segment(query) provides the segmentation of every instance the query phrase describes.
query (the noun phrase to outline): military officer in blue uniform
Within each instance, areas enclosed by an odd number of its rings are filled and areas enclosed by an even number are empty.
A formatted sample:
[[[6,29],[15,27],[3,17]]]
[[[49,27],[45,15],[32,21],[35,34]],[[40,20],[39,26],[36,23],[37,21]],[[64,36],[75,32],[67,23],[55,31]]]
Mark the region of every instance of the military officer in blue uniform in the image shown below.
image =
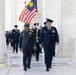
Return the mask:
[[[13,32],[9,31],[9,35],[11,47],[13,47],[13,43],[11,39],[12,35],[12,33]]]
[[[18,53],[18,45],[19,41],[20,31],[21,30],[17,29],[18,25],[13,26],[16,28],[12,30],[12,33],[11,40],[13,43],[13,53],[16,49],[16,53]]]
[[[36,49],[36,40],[33,30],[29,29],[29,24],[25,24],[24,26],[24,30],[21,32],[19,40],[19,46],[20,52],[22,48],[23,56],[23,66],[25,71],[27,71],[27,67],[28,69],[32,68],[30,67],[31,63],[32,49],[34,48],[35,51]]]
[[[45,57],[45,58],[46,71],[49,71],[50,67],[51,69],[52,63],[53,55],[55,48],[56,44],[57,46],[59,42],[59,38],[57,30],[55,27],[51,26],[53,21],[54,20],[48,19],[47,18],[46,25],[46,26],[42,28],[42,30],[40,36],[40,43],[39,41],[40,45],[40,48],[42,48],[42,44],[43,45]]]

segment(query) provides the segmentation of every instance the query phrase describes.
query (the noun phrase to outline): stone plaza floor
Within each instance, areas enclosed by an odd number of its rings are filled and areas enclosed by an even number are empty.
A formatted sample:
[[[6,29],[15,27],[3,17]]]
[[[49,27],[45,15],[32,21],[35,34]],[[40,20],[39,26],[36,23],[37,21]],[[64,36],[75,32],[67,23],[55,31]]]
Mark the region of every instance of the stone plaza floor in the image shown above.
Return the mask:
[[[8,69],[9,68],[5,69],[4,67],[4,70],[0,68],[0,72],[0,75],[76,75],[76,65],[74,66],[73,66],[70,64],[68,63],[72,60],[68,57],[55,57],[54,56],[53,61],[52,70],[51,68],[49,72],[46,72],[46,70],[44,62],[44,53],[42,54],[40,54],[40,59],[37,63],[34,56],[32,58],[31,69],[26,71],[26,73],[23,69],[22,60],[22,53],[19,52],[17,55],[17,53],[13,53],[12,50],[8,49],[7,48],[6,52],[11,58],[11,67]],[[3,73],[1,73],[2,72],[7,72],[7,74]]]

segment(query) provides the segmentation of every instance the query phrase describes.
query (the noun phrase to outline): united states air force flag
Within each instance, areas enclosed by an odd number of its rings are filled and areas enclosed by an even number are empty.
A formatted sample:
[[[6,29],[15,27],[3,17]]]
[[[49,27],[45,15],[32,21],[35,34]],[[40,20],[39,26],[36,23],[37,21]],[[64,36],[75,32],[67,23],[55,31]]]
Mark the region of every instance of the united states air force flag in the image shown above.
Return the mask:
[[[31,23],[33,19],[37,16],[38,12],[37,7],[37,0],[31,0],[29,3],[24,9],[21,14],[19,18],[20,21],[26,23]]]

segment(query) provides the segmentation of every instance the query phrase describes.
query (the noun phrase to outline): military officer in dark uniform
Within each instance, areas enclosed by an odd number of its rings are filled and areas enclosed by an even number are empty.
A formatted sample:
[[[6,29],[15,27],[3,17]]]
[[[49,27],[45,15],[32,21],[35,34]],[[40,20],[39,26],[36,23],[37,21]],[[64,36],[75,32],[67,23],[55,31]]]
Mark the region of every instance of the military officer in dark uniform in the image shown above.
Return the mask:
[[[40,23],[34,23],[35,29],[33,29],[35,34],[36,39],[37,49],[35,52],[36,56],[36,61],[39,61],[39,56],[40,50],[39,43],[40,31],[37,27],[39,24]]]
[[[41,32],[43,27],[41,25],[40,28],[40,34]],[[42,51],[42,48],[40,48],[40,53],[44,53]],[[40,37],[40,36],[39,35],[39,37]]]
[[[9,33],[10,43],[11,47],[13,47],[13,43],[11,39],[12,35],[12,32],[10,30]]]
[[[43,27],[42,30],[40,37],[40,48],[42,48],[42,43],[43,45],[45,57],[46,72],[47,70],[48,72],[51,67],[52,65],[53,54],[55,49],[56,44],[57,46],[59,42],[59,38],[57,30],[55,27],[51,26],[53,21],[54,20],[48,19],[47,19],[46,23],[46,27]]]
[[[17,25],[13,26],[16,28],[12,30],[12,34],[11,38],[12,36],[11,40],[13,43],[13,52],[14,52],[16,48],[16,53],[18,53],[18,46],[20,33],[20,30],[17,29],[18,26]]]
[[[23,56],[23,66],[25,71],[27,71],[27,68],[30,69],[31,61],[32,50],[34,46],[35,51],[36,49],[36,40],[33,30],[30,30],[29,28],[29,24],[25,24],[24,26],[24,30],[21,32],[19,41],[19,45],[20,51],[22,48]]]
[[[8,48],[9,42],[9,38],[10,40],[9,36],[9,32],[7,30],[5,34],[6,38],[6,44]]]
[[[35,51],[33,47],[32,54],[34,57],[35,55]],[[34,26],[31,26],[31,28],[34,32]]]

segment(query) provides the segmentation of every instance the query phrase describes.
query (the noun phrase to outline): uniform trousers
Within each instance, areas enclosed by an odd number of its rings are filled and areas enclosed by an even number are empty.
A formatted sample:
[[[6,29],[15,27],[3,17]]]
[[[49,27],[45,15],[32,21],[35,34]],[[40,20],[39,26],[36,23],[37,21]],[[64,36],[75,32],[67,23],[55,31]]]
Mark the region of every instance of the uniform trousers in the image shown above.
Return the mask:
[[[50,48],[44,48],[45,61],[46,68],[47,67],[51,67],[52,65],[53,53],[54,50]]]

